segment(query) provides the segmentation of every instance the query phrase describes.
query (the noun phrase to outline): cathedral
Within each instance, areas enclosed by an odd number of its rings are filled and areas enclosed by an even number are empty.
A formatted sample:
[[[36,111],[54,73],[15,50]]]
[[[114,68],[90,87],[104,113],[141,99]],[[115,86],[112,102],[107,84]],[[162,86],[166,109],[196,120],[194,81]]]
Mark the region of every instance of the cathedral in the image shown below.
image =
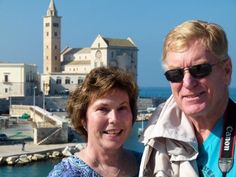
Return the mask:
[[[120,39],[103,37],[99,33],[96,38],[93,42],[90,47],[86,48],[72,48],[68,47],[62,50],[61,49],[61,18],[58,14],[54,1],[50,0],[50,3],[43,21],[43,73],[41,76],[41,89],[45,95],[54,95],[62,93],[65,90],[74,90],[76,86],[82,83],[85,77],[93,68],[101,66],[115,66],[123,69],[128,72],[132,73],[137,81],[137,68],[138,48],[129,36],[127,39]]]

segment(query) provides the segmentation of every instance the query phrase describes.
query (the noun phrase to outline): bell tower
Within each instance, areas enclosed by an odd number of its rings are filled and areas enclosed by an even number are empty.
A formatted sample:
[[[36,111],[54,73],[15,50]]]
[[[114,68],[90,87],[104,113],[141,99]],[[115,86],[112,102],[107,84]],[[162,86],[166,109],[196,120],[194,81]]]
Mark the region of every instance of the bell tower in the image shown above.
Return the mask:
[[[60,52],[61,50],[61,17],[57,15],[57,11],[54,2],[54,0],[50,0],[50,3],[47,12],[46,16],[44,16],[43,21],[43,69],[43,73],[46,74],[50,74],[56,72],[60,72],[61,70]]]

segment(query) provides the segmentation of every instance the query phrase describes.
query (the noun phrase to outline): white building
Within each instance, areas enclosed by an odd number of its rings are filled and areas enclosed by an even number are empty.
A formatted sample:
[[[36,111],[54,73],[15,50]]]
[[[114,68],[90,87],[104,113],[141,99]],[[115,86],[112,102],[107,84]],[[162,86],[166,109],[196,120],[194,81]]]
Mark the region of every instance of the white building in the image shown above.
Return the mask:
[[[44,72],[41,78],[41,87],[42,91],[46,94],[55,94],[60,93],[63,89],[67,89],[72,90],[79,84],[83,81],[85,77],[93,68],[101,66],[114,66],[119,67],[123,69],[128,72],[131,72],[137,81],[137,67],[138,49],[132,39],[128,37],[127,39],[118,39],[102,37],[101,35],[98,35],[90,47],[91,48],[72,48],[68,47],[61,51],[61,18],[58,14],[53,0],[51,0],[48,8],[46,16],[44,17],[43,32],[44,32],[43,37],[43,50]]]
[[[61,53],[61,57],[62,65],[61,65],[63,73],[79,73],[86,74],[96,67],[103,66],[116,66],[134,74],[135,78],[137,74],[137,52],[138,50],[131,38],[124,39],[120,39],[106,38],[98,35],[92,44],[90,48],[67,48]]]
[[[33,89],[37,83],[37,69],[36,65],[27,64],[5,63],[0,63],[0,98],[19,97],[21,97],[33,95]]]

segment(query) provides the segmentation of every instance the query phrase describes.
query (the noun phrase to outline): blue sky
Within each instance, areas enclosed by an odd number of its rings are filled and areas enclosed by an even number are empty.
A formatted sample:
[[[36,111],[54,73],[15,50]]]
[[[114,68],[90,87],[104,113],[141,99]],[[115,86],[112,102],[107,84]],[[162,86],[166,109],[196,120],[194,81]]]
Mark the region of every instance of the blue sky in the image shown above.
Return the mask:
[[[105,37],[120,38],[124,38],[131,37],[139,48],[138,59],[138,82],[139,86],[168,86],[168,82],[164,79],[161,63],[161,58],[162,44],[165,36],[173,27],[186,20],[191,19],[199,19],[217,23],[221,25],[225,30],[227,34],[229,42],[229,54],[233,61],[234,68],[236,68],[236,19],[235,21],[236,4],[236,0],[229,0],[225,1],[221,0],[118,0],[54,0],[59,16],[62,16],[62,49],[67,46],[72,47],[90,47],[96,36],[100,34]],[[42,72],[43,54],[42,43],[43,45],[42,30],[43,16],[45,16],[50,0],[0,0],[0,61],[19,63],[23,63],[36,64],[40,73]],[[234,70],[231,87],[236,87],[236,76]]]

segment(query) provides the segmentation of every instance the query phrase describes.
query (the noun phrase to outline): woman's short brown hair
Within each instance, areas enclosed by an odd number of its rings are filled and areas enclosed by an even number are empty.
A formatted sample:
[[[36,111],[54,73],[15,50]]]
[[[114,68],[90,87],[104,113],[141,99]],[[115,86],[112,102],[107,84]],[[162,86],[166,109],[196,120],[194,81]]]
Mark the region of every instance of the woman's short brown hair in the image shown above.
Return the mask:
[[[86,115],[89,103],[92,101],[105,95],[110,91],[117,89],[124,91],[128,94],[130,106],[132,113],[133,118],[133,122],[135,122],[137,115],[137,106],[138,88],[136,83],[132,75],[118,68],[112,67],[99,67],[92,70],[86,77],[82,85],[77,87],[75,91],[70,94],[67,104],[67,111],[70,118],[71,118],[72,124],[75,129],[76,130],[87,138],[87,132],[83,126],[83,122],[86,122]]]

